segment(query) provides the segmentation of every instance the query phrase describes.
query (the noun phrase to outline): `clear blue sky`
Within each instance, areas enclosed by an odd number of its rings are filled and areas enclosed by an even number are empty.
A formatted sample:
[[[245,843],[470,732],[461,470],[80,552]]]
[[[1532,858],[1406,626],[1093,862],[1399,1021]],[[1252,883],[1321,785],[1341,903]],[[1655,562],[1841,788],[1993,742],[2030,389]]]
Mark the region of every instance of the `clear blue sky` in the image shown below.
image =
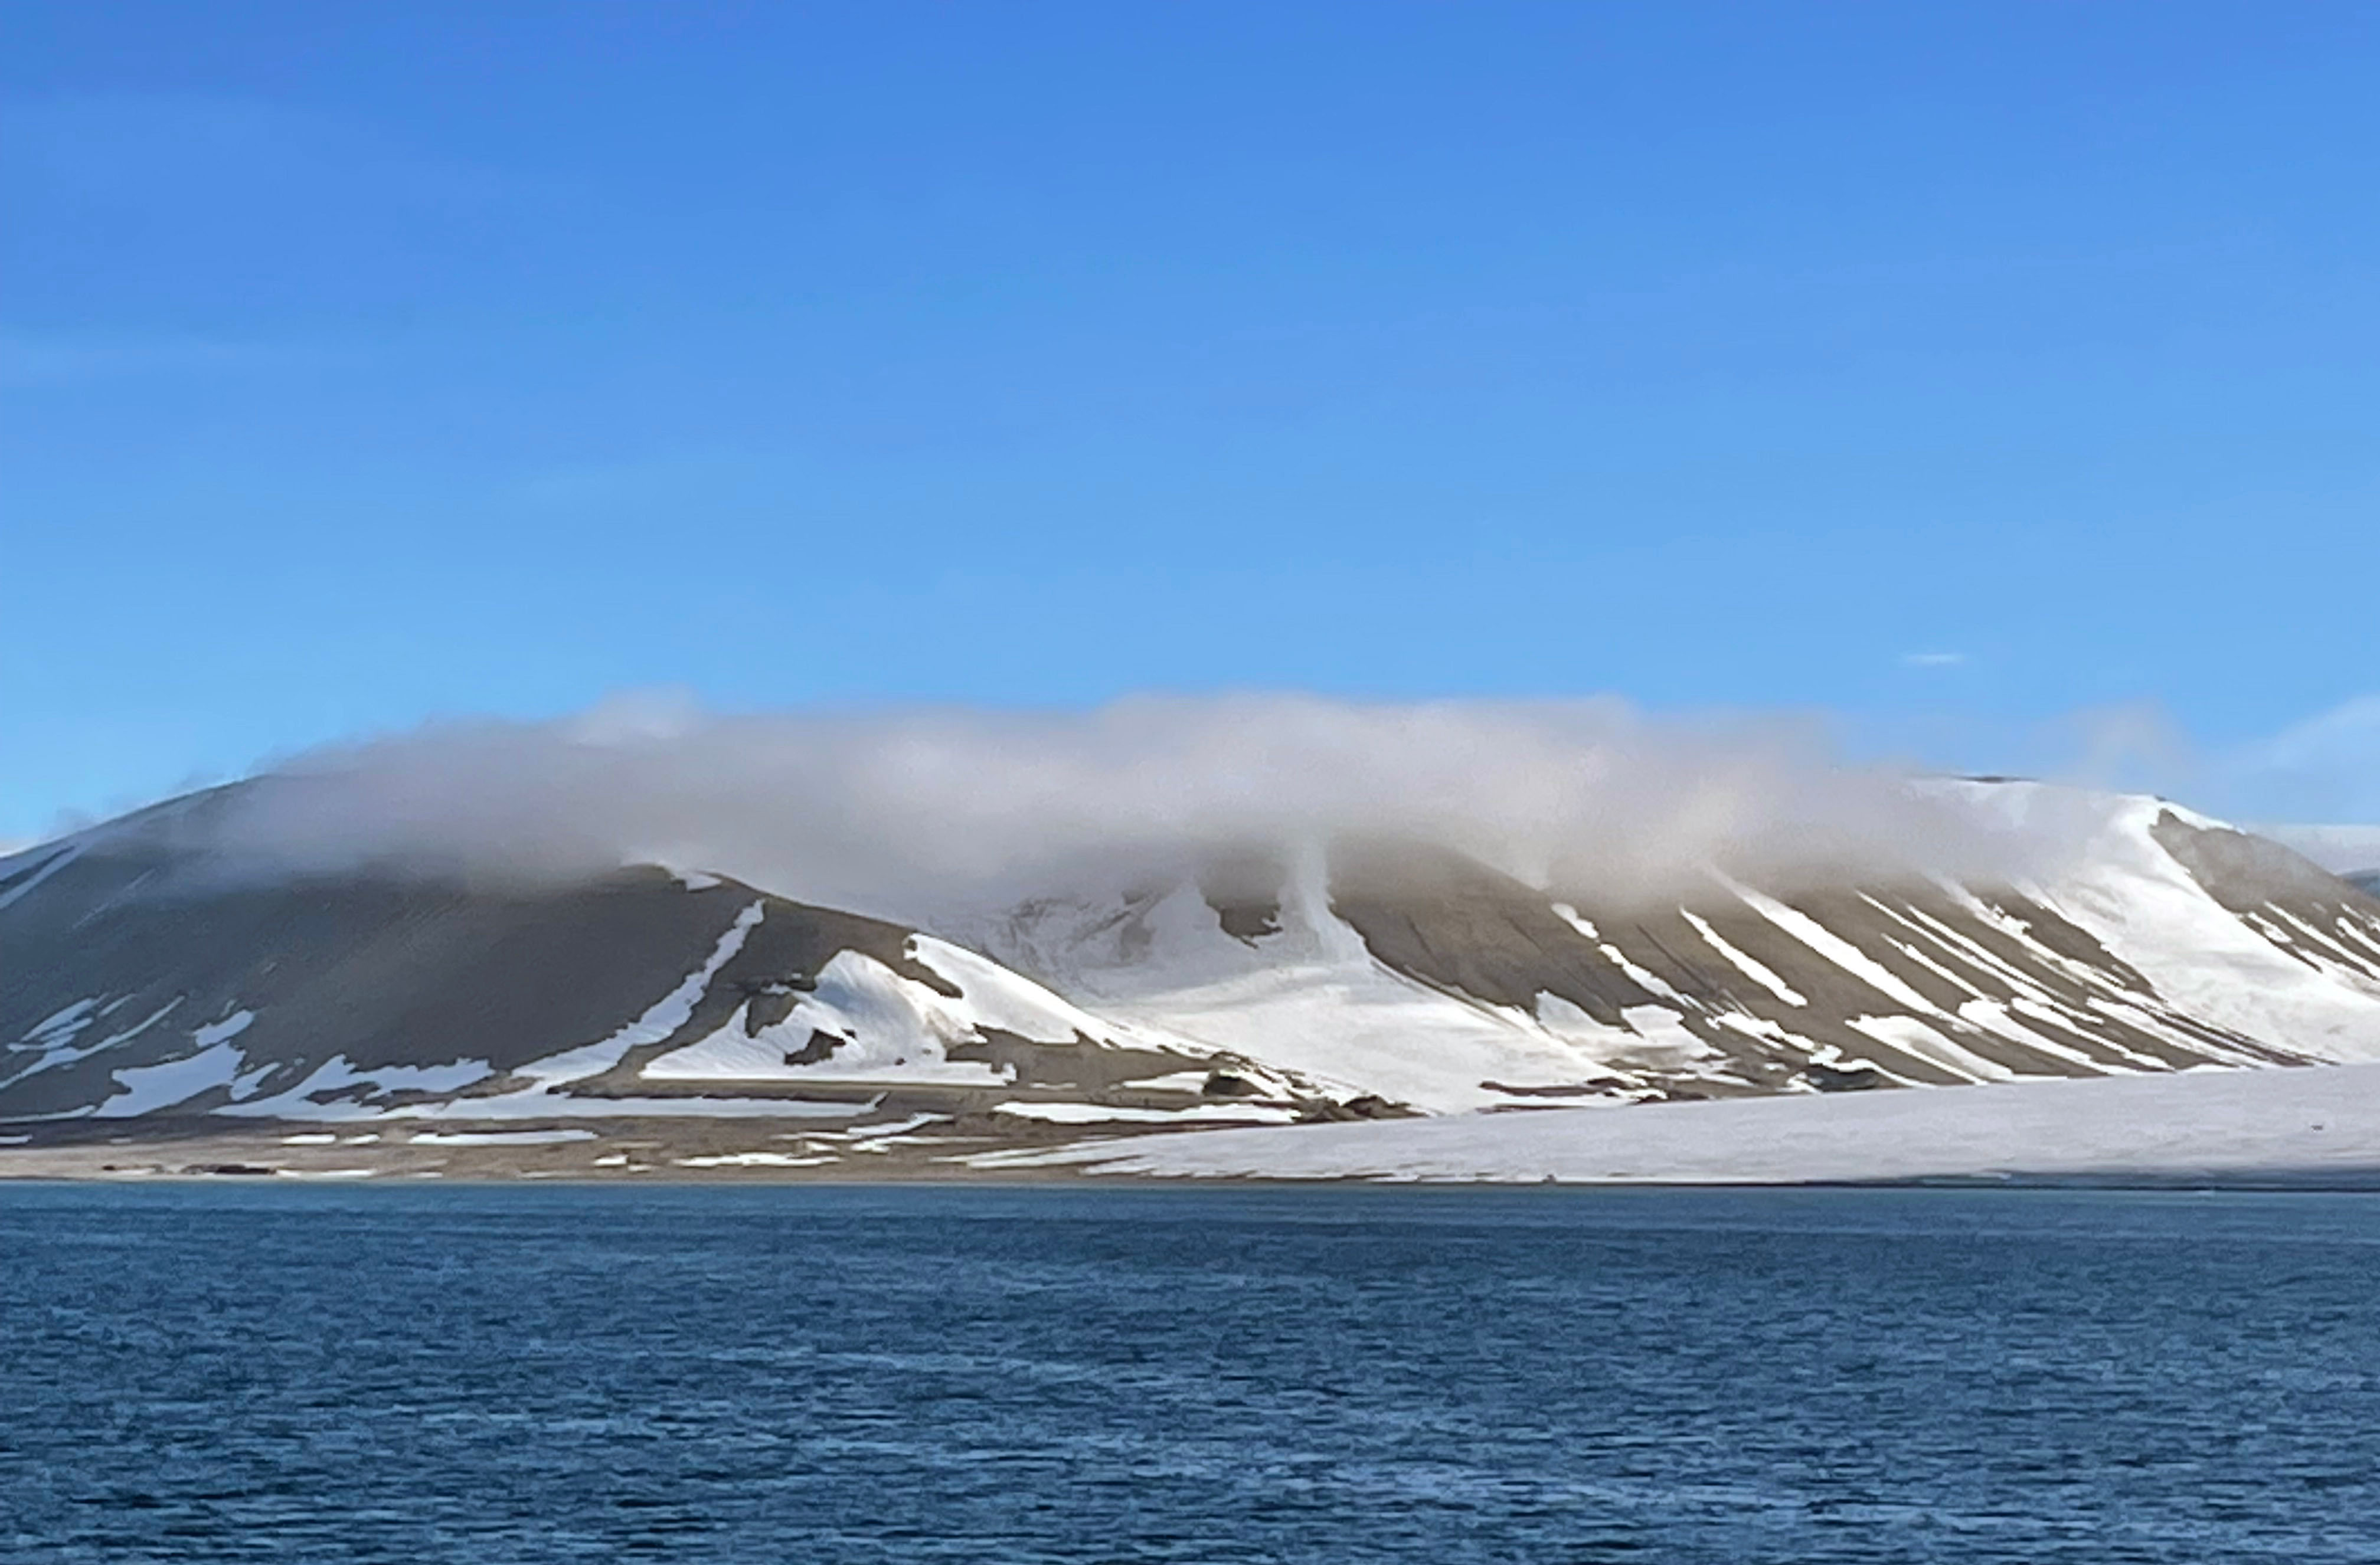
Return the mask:
[[[1620,691],[1658,710],[1789,704],[1837,710],[1858,736],[1962,766],[2025,765],[2041,726],[2079,709],[2154,703],[2204,747],[2240,746],[2373,690],[2380,551],[2380,8],[2342,5],[658,4],[13,3],[0,79],[0,838],[316,742],[451,713],[552,714],[625,686],[682,685],[729,710],[880,699],[1085,704],[1125,690],[1287,686],[1365,697]]]

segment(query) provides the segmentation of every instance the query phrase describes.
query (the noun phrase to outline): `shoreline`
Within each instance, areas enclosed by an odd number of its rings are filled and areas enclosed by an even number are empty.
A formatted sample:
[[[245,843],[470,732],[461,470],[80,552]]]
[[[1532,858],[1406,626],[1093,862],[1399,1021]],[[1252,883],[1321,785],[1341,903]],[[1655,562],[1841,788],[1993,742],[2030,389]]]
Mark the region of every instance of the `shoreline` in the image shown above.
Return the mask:
[[[601,1165],[587,1155],[619,1156],[607,1138],[555,1144],[418,1147],[403,1142],[370,1148],[286,1145],[249,1134],[228,1136],[139,1137],[44,1146],[0,1146],[0,1185],[421,1185],[604,1187],[827,1187],[1176,1190],[1419,1190],[1454,1193],[1733,1191],[2079,1191],[2235,1194],[2380,1194],[2380,1162],[2370,1166],[1999,1171],[1863,1178],[1576,1178],[1357,1171],[1305,1174],[1154,1169],[1102,1163],[1093,1158],[978,1167],[913,1154],[861,1153],[827,1162],[714,1161],[721,1155],[685,1148],[656,1148],[649,1163]],[[668,1155],[682,1150],[692,1164]]]
[[[1059,1123],[991,1113],[885,1112],[824,1125],[816,1116],[594,1115],[468,1118],[445,1113],[298,1120],[204,1116],[19,1121],[0,1124],[0,1180],[286,1179],[366,1183],[423,1179],[716,1183],[1174,1184],[1179,1183],[1606,1188],[2037,1187],[2380,1190],[2380,1065],[2311,1070],[2206,1072],[1931,1089],[1187,1131],[1124,1122]]]

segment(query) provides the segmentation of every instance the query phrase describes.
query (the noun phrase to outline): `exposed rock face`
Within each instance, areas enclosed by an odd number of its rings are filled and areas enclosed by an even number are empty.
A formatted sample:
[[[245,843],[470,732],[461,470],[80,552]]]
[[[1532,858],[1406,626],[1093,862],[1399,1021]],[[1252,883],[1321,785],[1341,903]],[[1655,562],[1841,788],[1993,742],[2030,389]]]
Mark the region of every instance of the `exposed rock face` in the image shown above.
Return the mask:
[[[1538,892],[1444,850],[1374,843],[1334,852],[1330,864],[1330,912],[1357,932],[1369,952],[1385,966],[1434,987],[1491,1005],[1534,1013],[1541,996],[1555,996],[1607,1026],[1621,1026],[1627,1009],[1654,1003],[1656,997]]]
[[[2263,907],[2350,907],[2356,903],[2347,892],[2362,891],[2277,843],[2228,827],[2191,823],[2170,809],[2160,811],[2149,828],[2150,837],[2169,854],[2222,905],[2240,913],[2252,913]]]

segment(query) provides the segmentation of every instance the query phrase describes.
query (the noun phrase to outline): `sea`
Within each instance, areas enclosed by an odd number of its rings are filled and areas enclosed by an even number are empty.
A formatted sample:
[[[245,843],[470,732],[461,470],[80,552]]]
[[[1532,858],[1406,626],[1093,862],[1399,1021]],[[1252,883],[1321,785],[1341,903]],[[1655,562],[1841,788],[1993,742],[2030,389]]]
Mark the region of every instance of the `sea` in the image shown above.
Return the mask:
[[[225,1179],[169,1184],[0,1184],[0,1559],[79,1562],[2091,1562],[2380,1560],[2380,1195],[2013,1190],[1491,1190],[1453,1188],[340,1185]]]

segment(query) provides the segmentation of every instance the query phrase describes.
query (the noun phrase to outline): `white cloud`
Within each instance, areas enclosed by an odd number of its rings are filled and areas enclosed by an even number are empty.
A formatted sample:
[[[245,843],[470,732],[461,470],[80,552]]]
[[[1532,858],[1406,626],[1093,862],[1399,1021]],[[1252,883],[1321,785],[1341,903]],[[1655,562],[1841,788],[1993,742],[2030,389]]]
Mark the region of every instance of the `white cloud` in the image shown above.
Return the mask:
[[[1920,651],[1902,654],[1900,661],[1903,666],[1913,668],[1939,668],[1962,666],[1971,661],[1966,653],[1955,651]]]
[[[1815,720],[1651,720],[1618,700],[1354,704],[1292,696],[1130,699],[1091,711],[1031,713],[953,710],[722,717],[673,700],[630,699],[557,723],[444,725],[305,758],[246,793],[231,821],[229,846],[285,867],[345,867],[369,861],[454,873],[568,874],[640,858],[727,872],[808,900],[899,917],[1050,889],[1082,869],[1108,879],[1224,850],[1286,846],[1346,834],[1390,835],[1453,846],[1532,881],[1606,894],[1658,890],[1710,864],[1756,880],[1906,869],[1983,874],[2007,863],[2008,835],[1896,770],[1842,761]]]

